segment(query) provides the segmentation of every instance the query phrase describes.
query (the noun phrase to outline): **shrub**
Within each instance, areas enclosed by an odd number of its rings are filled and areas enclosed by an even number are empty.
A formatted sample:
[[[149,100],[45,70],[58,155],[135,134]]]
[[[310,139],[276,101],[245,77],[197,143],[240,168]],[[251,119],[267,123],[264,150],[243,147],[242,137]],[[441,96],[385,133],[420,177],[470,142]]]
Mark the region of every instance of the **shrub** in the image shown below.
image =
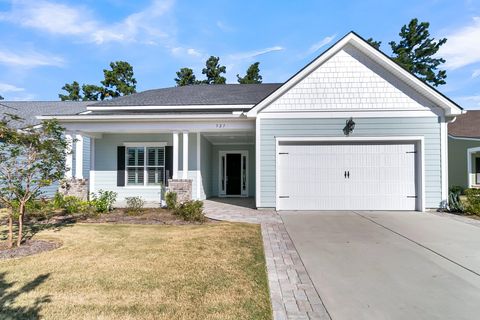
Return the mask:
[[[206,218],[203,211],[203,202],[198,200],[190,200],[192,201],[187,201],[177,206],[178,207],[174,210],[174,214],[181,217],[186,221],[205,222]]]
[[[116,200],[117,194],[116,192],[110,191],[99,190],[98,195],[94,193],[92,193],[92,199],[91,203],[95,209],[95,211],[99,213],[103,213],[111,211]]]
[[[470,213],[480,215],[480,189],[476,189],[470,188],[472,189],[466,189],[465,192],[467,199],[466,211]]]
[[[169,192],[166,193],[165,198],[166,204],[168,209],[173,210],[175,210],[177,206],[177,194],[174,192],[169,191]]]
[[[143,210],[144,204],[145,206],[145,201],[140,197],[126,197],[127,207],[127,213],[132,215],[136,215],[140,214]]]
[[[465,211],[465,208],[461,201],[460,197],[464,191],[462,187],[458,186],[452,186],[449,191],[448,208],[450,212],[454,212],[461,213]]]
[[[51,202],[53,209],[62,209],[66,206],[65,205],[64,195],[58,192],[56,192]]]

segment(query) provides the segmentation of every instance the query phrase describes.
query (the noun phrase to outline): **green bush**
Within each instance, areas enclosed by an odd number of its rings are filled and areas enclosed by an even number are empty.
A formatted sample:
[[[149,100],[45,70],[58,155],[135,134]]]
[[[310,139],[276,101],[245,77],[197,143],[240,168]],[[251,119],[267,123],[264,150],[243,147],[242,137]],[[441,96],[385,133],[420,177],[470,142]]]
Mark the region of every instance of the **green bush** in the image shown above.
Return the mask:
[[[177,206],[177,194],[174,192],[173,192],[170,191],[165,194],[165,201],[168,209],[173,210],[175,210]]]
[[[186,221],[202,222],[201,223],[206,221],[205,215],[203,211],[203,202],[198,200],[190,200],[192,201],[187,201],[177,206],[177,207],[174,211],[175,215],[179,216]]]
[[[452,186],[449,191],[448,208],[450,212],[462,213],[465,211],[465,207],[461,201],[460,197],[464,191],[462,187],[458,186]]]
[[[465,192],[467,199],[466,211],[473,214],[480,215],[480,189],[476,189],[470,188],[472,189],[466,189]]]
[[[51,204],[53,209],[62,209],[66,206],[65,205],[64,195],[58,192],[56,192],[52,200],[51,199]]]
[[[126,209],[128,214],[132,215],[136,215],[140,214],[143,210],[144,204],[145,206],[145,201],[140,197],[126,197],[127,207]]]
[[[101,213],[105,213],[110,211],[113,210],[113,204],[116,202],[117,192],[100,190],[99,189],[98,194],[92,193],[92,199],[91,203],[95,209],[96,212]]]

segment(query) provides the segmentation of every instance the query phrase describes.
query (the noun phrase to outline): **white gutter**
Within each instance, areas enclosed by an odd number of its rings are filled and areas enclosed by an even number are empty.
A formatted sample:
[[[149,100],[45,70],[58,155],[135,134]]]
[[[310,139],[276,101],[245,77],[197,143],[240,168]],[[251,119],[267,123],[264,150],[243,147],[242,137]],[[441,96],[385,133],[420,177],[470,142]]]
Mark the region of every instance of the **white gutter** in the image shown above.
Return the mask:
[[[201,119],[210,120],[214,119],[227,120],[231,119],[234,120],[247,120],[247,118],[241,114],[226,114],[222,115],[216,114],[202,114],[198,115],[194,114],[178,115],[179,114],[175,115],[58,115],[40,116],[36,116],[37,119],[42,120],[49,120],[53,119],[65,121],[70,121],[74,122],[79,121],[81,122],[86,121],[108,120],[113,121],[118,120],[120,121],[137,120],[203,120]]]
[[[92,111],[117,111],[124,110],[122,111],[143,110],[176,110],[176,111],[184,109],[187,110],[206,110],[237,109],[241,110],[244,109],[250,109],[255,105],[251,104],[249,105],[192,105],[170,106],[87,106],[87,110]]]

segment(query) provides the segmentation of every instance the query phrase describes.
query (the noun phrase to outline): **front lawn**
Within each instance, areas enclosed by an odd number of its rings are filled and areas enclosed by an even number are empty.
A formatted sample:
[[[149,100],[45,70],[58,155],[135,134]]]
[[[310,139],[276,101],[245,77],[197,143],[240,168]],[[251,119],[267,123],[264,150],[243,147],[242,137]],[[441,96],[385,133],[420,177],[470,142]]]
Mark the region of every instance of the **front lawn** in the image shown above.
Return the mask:
[[[260,226],[244,224],[215,223],[202,225],[174,226],[110,224],[75,224],[62,229],[42,232],[34,238],[60,241],[64,244],[58,249],[18,259],[0,261],[0,314],[3,319],[225,319],[272,319]]]

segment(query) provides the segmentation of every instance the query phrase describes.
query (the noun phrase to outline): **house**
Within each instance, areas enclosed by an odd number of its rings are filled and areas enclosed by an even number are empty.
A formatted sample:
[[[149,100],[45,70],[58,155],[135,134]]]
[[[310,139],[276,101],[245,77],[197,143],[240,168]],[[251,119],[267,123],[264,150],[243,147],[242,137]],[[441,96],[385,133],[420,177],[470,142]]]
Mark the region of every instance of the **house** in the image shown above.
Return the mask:
[[[90,191],[109,190],[117,192],[119,202],[130,196],[139,196],[158,203],[160,199],[160,185],[164,184],[184,198],[203,199],[211,197],[255,197],[257,208],[273,208],[280,210],[422,210],[445,206],[448,194],[447,124],[463,112],[458,105],[399,66],[352,31],[283,84],[223,85],[202,85],[151,90],[90,105],[83,114],[41,116],[42,119],[56,118],[71,132],[91,139]]]
[[[5,114],[10,114],[18,116],[24,120],[16,121],[11,124],[19,129],[23,129],[38,126],[42,122],[36,117],[42,115],[58,115],[87,112],[86,107],[90,102],[76,101],[0,101],[0,118]],[[67,164],[70,170],[66,173],[68,178],[75,176],[77,172],[84,172],[83,177],[88,180],[90,165],[90,141],[88,137],[82,137],[83,143],[82,152],[76,152],[77,144],[72,144],[73,151],[70,160]],[[56,183],[42,190],[42,197],[52,198],[58,189],[58,184]],[[73,137],[70,138],[74,141]]]
[[[448,130],[449,176],[449,186],[459,186],[463,188],[469,188],[480,187],[480,110],[469,110],[467,113],[457,117],[454,122],[449,123]]]

